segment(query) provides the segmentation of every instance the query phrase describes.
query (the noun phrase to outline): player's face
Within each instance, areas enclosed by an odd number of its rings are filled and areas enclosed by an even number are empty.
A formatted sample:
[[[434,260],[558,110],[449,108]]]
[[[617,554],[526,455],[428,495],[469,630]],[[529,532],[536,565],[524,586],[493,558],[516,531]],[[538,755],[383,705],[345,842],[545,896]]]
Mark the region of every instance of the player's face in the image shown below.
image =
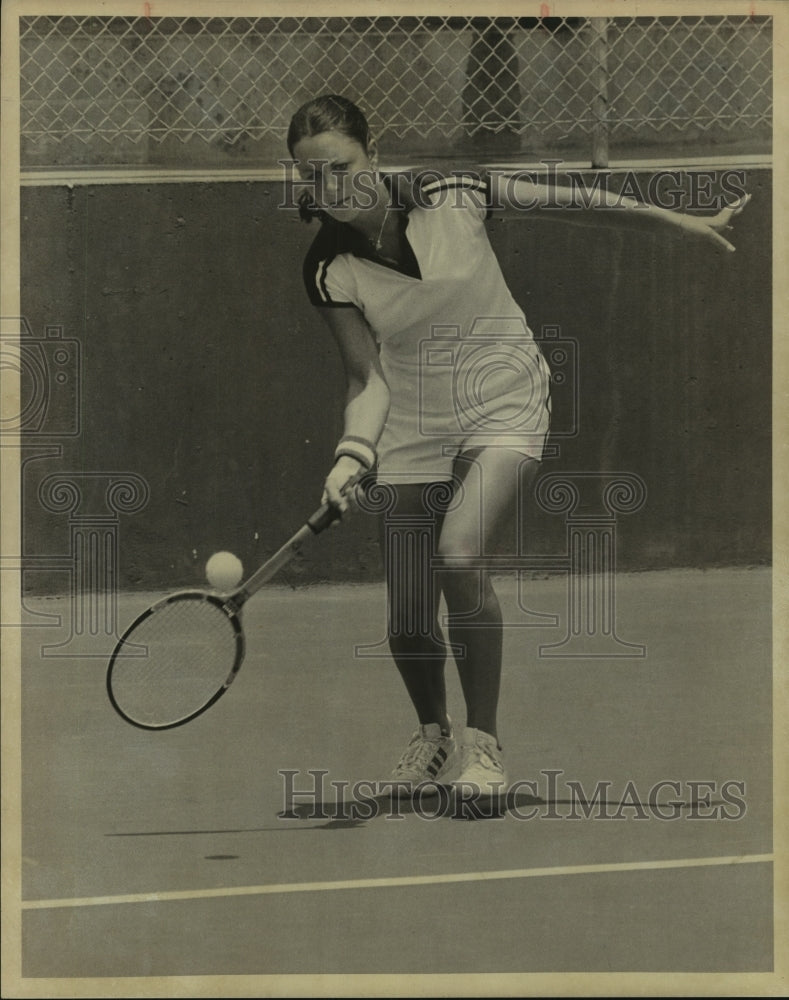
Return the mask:
[[[316,205],[338,221],[350,222],[363,212],[375,207],[383,189],[375,180],[376,155],[374,147],[367,150],[357,141],[340,132],[328,131],[314,136],[302,138],[293,148],[300,178],[313,186],[313,198]]]

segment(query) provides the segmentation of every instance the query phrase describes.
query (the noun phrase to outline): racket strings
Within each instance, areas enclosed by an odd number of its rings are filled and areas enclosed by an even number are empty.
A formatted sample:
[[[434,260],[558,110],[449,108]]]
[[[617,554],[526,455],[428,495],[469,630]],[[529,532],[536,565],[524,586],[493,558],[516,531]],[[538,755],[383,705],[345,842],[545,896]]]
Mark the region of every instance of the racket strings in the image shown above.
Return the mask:
[[[187,719],[208,705],[225,685],[238,661],[241,650],[241,635],[221,606],[205,600],[180,598],[160,605],[134,625],[126,634],[116,654],[110,675],[109,685],[118,708],[131,720],[145,726],[165,727]]]

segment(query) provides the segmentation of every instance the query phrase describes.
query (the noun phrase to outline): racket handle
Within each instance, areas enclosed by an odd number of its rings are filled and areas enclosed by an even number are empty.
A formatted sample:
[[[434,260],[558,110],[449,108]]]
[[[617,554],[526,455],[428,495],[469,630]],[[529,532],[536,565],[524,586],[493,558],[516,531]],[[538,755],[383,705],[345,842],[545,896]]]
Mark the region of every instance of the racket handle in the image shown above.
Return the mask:
[[[313,533],[317,535],[324,530],[341,517],[341,513],[337,507],[329,503],[325,503],[310,517],[306,523]],[[369,472],[364,467],[347,481],[341,492],[345,495],[360,482],[363,477]]]
[[[331,524],[340,517],[340,512],[338,508],[325,502],[308,520],[307,524],[313,533],[317,535],[324,530]]]

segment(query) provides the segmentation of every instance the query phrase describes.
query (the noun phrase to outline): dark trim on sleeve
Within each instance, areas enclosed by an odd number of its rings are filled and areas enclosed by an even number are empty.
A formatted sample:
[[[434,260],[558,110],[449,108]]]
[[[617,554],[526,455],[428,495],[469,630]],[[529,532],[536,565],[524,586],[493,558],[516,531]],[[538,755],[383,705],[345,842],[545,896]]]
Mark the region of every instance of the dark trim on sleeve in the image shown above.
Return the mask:
[[[464,172],[460,171],[449,176],[445,176],[436,171],[428,170],[419,175],[415,180],[414,189],[414,199],[417,204],[423,207],[428,206],[431,194],[454,189],[462,188],[479,192],[484,195],[484,204],[486,208],[485,219],[489,219],[493,212],[491,184],[489,175],[487,171],[479,172],[471,170]]]
[[[326,275],[333,260],[347,248],[343,244],[341,228],[323,221],[320,230],[306,254],[303,266],[303,280],[309,301],[316,307],[356,307],[354,302],[341,300],[333,300],[326,286]]]

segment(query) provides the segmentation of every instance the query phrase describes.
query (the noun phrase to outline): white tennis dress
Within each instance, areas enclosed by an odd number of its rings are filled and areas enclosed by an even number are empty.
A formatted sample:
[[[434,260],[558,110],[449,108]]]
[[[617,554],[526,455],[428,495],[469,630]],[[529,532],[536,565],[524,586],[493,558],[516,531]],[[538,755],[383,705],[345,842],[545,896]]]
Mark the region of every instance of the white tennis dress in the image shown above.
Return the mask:
[[[458,452],[482,445],[512,448],[537,460],[541,459],[550,421],[550,372],[521,311],[507,287],[485,229],[489,197],[486,181],[470,177],[435,178],[435,174],[417,189],[416,207],[397,211],[406,256],[401,268],[381,260],[365,238],[350,226],[326,218],[306,258],[303,273],[310,301],[318,307],[357,308],[361,311],[380,345],[380,361],[391,392],[390,411],[379,444],[378,479],[404,483],[451,479],[453,461]]]

